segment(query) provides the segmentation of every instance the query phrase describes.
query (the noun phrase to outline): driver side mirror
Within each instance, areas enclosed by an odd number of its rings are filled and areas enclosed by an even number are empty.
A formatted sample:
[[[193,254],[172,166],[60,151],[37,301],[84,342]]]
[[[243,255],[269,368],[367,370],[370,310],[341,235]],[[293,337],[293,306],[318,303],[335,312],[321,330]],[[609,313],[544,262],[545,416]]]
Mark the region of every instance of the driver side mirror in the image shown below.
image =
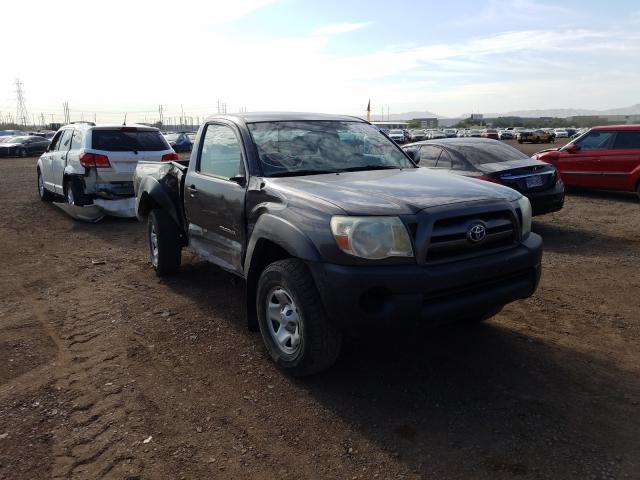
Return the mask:
[[[419,154],[418,150],[412,149],[408,149],[404,151],[414,163],[419,164],[420,160]]]
[[[578,146],[572,143],[570,144],[568,144],[564,149],[566,152],[572,154],[577,152],[581,149]]]

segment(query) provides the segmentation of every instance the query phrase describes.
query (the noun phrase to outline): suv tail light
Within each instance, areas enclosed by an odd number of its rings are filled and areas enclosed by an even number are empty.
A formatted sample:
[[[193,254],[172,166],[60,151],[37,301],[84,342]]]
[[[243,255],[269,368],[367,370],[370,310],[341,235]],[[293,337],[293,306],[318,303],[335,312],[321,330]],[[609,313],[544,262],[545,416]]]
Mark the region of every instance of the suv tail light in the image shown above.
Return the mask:
[[[175,161],[179,160],[179,157],[177,153],[173,152],[172,153],[164,154],[161,159],[163,161]]]
[[[107,156],[99,154],[87,153],[82,153],[79,158],[81,165],[88,168],[96,167],[99,168],[106,168],[110,167],[109,160]]]

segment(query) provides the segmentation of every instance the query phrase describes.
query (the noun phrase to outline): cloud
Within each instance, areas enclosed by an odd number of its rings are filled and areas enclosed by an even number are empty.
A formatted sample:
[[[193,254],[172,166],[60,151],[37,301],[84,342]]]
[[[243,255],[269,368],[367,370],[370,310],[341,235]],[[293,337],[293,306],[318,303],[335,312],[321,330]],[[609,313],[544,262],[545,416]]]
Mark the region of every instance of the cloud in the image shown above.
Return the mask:
[[[360,22],[358,23],[343,23],[327,25],[322,27],[317,28],[314,33],[317,35],[331,35],[351,32],[367,27],[371,22]]]

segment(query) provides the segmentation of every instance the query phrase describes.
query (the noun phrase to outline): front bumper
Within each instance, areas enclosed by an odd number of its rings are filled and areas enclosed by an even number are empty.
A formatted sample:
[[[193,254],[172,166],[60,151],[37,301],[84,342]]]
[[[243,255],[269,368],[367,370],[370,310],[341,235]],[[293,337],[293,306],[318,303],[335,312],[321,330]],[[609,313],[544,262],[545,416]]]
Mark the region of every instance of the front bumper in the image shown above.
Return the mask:
[[[536,290],[541,275],[542,238],[532,232],[527,240],[513,249],[469,259],[438,265],[428,265],[348,266],[310,262],[309,266],[330,319],[340,327],[352,327],[365,328],[403,321],[419,321],[437,324],[481,315],[516,300],[531,296]]]

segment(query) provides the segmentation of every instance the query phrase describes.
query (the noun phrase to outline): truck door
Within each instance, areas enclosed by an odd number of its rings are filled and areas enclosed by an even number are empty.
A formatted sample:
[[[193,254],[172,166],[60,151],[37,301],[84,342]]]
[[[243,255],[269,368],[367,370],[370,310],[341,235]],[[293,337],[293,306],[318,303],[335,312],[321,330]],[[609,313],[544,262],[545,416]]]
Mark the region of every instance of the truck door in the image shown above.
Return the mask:
[[[234,126],[220,123],[212,123],[205,126],[202,145],[197,154],[195,165],[189,168],[185,181],[185,213],[187,218],[191,248],[203,257],[229,271],[241,272],[245,238],[245,200],[247,179],[242,146],[239,134]]]

